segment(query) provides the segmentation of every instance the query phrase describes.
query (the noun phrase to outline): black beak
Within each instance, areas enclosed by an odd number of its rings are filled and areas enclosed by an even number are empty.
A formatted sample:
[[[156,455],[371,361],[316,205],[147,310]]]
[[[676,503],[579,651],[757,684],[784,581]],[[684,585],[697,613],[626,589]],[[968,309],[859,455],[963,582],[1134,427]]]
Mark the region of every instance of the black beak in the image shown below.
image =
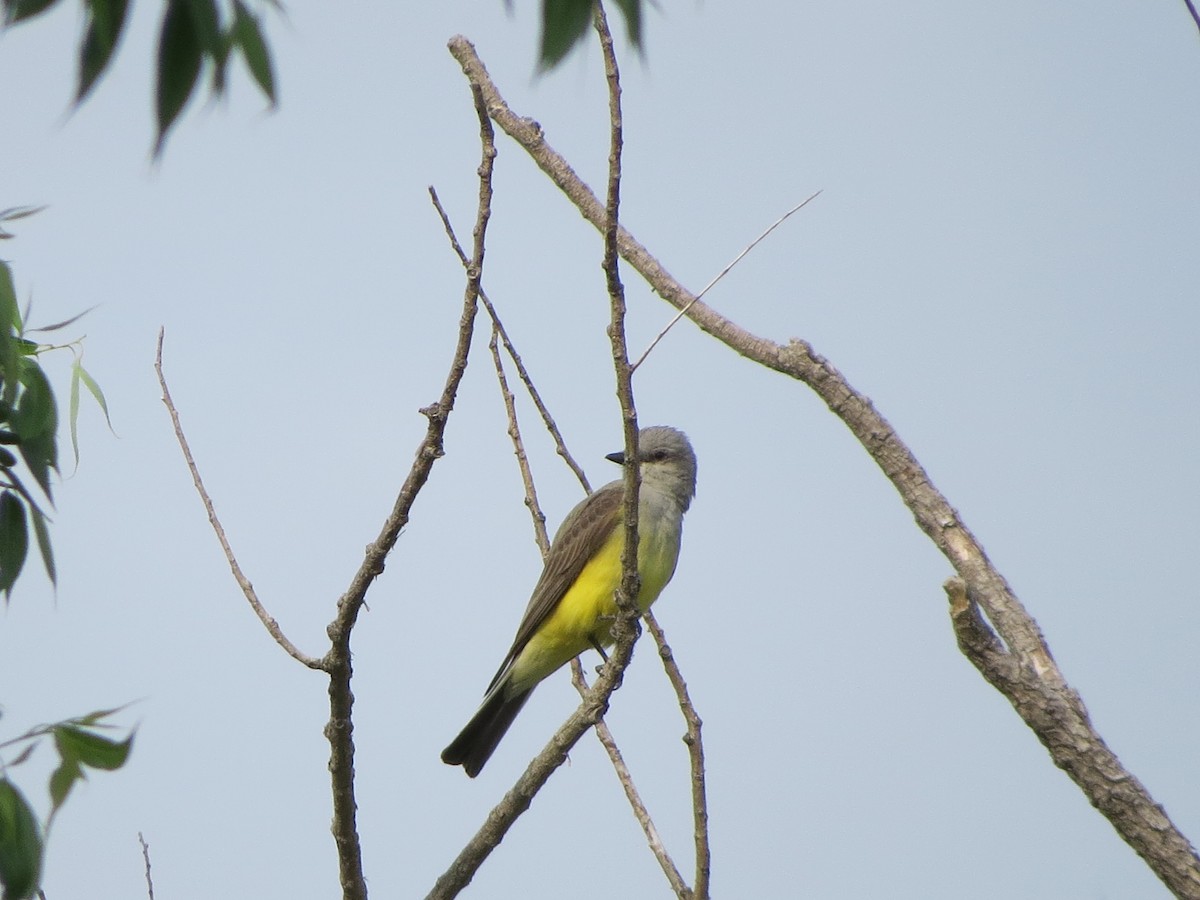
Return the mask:
[[[604,458],[619,465],[623,465],[625,461],[625,455],[623,451],[618,451],[606,455]]]

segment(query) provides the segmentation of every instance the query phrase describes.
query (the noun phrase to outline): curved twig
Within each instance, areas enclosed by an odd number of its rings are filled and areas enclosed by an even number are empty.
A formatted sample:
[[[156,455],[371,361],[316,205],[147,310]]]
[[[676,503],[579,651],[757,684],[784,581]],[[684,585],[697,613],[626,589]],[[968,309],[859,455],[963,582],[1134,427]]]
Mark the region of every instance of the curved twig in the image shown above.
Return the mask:
[[[170,393],[163,370],[162,358],[165,329],[160,327],[156,345],[155,370],[163,393],[162,400],[170,415],[175,435],[180,446],[195,486],[207,513],[210,524],[220,544],[232,573],[252,609],[274,640],[294,659],[311,669],[325,669],[324,660],[303,653],[284,634],[277,622],[266,610],[260,601],[252,584],[241,569],[208,493],[183,430],[178,412]]]

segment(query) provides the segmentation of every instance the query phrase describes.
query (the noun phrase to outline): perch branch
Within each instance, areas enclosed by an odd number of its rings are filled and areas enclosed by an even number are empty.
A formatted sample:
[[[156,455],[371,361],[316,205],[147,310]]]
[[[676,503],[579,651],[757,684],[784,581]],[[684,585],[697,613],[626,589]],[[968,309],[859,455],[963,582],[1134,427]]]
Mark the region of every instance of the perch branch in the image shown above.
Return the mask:
[[[611,732],[604,720],[600,718],[595,725],[596,735],[608,755],[634,814],[646,837],[649,847],[660,865],[672,889],[680,900],[692,900],[693,895],[666,848],[645,804]],[[577,657],[571,661],[571,682],[581,696],[586,696],[588,686],[580,659]]]
[[[662,630],[650,610],[644,616],[649,631],[655,641],[667,676],[676,692],[678,702],[686,723],[685,743],[688,749],[691,767],[691,778],[693,809],[693,831],[696,865],[694,894],[697,899],[708,897],[711,864],[706,787],[706,773],[702,734],[702,722],[692,702],[684,679]]]
[[[445,900],[456,896],[471,880],[479,867],[502,840],[513,823],[530,805],[533,798],[557,768],[566,761],[568,753],[586,731],[602,718],[607,709],[608,701],[632,655],[632,642],[625,642],[624,648],[620,642],[609,655],[609,663],[604,666],[598,679],[578,707],[551,738],[547,744],[529,764],[514,786],[492,810],[481,827],[438,880],[426,900]],[[620,666],[614,666],[612,661],[620,659]]]

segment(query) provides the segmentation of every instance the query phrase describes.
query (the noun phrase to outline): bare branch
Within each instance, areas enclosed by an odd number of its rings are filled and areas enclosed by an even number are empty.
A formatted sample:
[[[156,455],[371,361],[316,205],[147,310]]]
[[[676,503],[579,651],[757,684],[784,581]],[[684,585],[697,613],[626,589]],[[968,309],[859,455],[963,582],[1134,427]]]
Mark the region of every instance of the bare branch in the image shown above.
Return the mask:
[[[705,900],[709,895],[711,862],[706,789],[706,772],[702,736],[702,723],[690,698],[686,683],[675,661],[672,650],[666,641],[665,634],[649,609],[643,617],[658,647],[660,660],[675,691],[686,725],[685,743],[688,749],[691,767],[693,814],[693,832],[696,866],[694,893],[695,900]]]
[[[531,514],[536,541],[543,558],[549,553],[550,542],[545,525],[546,517],[539,504],[532,474],[520,431],[513,395],[509,389],[498,345],[499,326],[494,318],[492,333],[489,345],[508,421],[508,433],[514,445],[514,450],[526,494],[525,502]]]
[[[258,598],[253,585],[243,572],[229,543],[210,496],[207,491],[181,425],[180,418],[166,382],[162,362],[164,329],[160,328],[157,340],[155,369],[163,394],[162,398],[171,418],[175,435],[180,446],[195,486],[207,513],[210,524],[221,546],[234,577],[251,607],[271,636],[290,656],[310,669],[324,669],[323,660],[308,655],[299,650],[283,633],[276,620],[270,616]]]
[[[427,896],[427,900],[443,900],[454,897],[470,882],[479,867],[502,840],[513,823],[530,805],[533,798],[557,768],[566,761],[567,755],[583,734],[602,718],[607,709],[608,699],[616,688],[632,654],[632,641],[617,643],[597,680],[578,707],[551,738],[545,747],[529,764],[514,786],[492,810],[479,830],[466,845]]]
[[[636,818],[642,828],[652,852],[659,863],[672,889],[680,900],[691,900],[694,896],[665,847],[653,821],[611,732],[604,719],[599,719],[594,726],[596,735],[607,753]],[[572,682],[581,696],[585,696],[588,689],[581,662],[578,657],[571,661],[571,672]]]
[[[1026,611],[959,516],[889,424],[865,396],[852,388],[837,369],[799,338],[782,344],[755,335],[723,316],[689,292],[625,229],[618,229],[618,252],[662,297],[678,309],[688,308],[687,316],[702,329],[748,359],[808,385],[849,428],[893,484],[920,527],[947,558],[1022,669],[1031,669],[1054,694],[1053,715],[1043,715],[1023,704],[1016,710],[1049,750],[1056,765],[1062,767],[1171,891],[1182,897],[1200,898],[1200,857],[1132,773],[1128,772],[1092,727],[1085,708],[1056,665],[1036,622]],[[448,45],[470,81],[481,89],[489,114],[529,155],[598,230],[609,227],[606,209],[564,159],[549,146],[538,123],[515,115],[505,103],[468,40],[456,36]]]
[[[154,900],[155,895],[151,869],[151,863],[148,843],[145,840],[143,835],[139,830],[138,838],[141,845],[144,861],[144,869],[148,893],[148,900]]]
[[[1200,11],[1199,13],[1193,0],[1184,0],[1191,16],[1198,29],[1200,29]]]
[[[559,429],[525,367],[519,354],[510,339],[494,307],[486,296],[481,294],[481,299],[498,332],[506,351],[512,360],[519,376],[542,419],[544,425],[554,440],[557,453],[576,476],[585,493],[590,494],[592,489],[584,471],[568,450]]]
[[[625,329],[626,308],[623,284],[620,279],[617,246],[623,137],[619,73],[602,5],[596,4],[594,23],[599,34],[609,92],[610,146],[607,193],[602,231],[604,239],[603,268],[610,300],[611,318],[608,330],[617,385],[617,394],[621,409],[625,441],[623,524],[625,534],[622,555],[622,580],[616,599],[620,611],[612,631],[615,641],[635,640],[638,633],[636,599],[640,590],[637,555],[638,549],[638,498],[640,487],[640,471],[638,461],[638,427]]]
[[[499,334],[501,340],[547,429],[555,441],[556,451],[576,476],[586,493],[591,493],[591,488],[585,473],[567,449],[559,429],[534,384],[494,307],[486,293],[481,286],[479,297]],[[441,204],[435,189],[431,186],[429,190],[433,204],[443,223],[452,247],[463,263],[467,265],[467,259],[456,237],[448,216]]]
[[[615,327],[612,334],[623,412],[626,416],[626,451],[634,465],[626,467],[626,511],[628,519],[631,480],[633,485],[633,533],[625,538],[633,544],[623,556],[623,576],[618,598],[622,612],[612,630],[616,643],[597,681],[576,710],[552,737],[546,746],[531,762],[514,786],[491,812],[484,824],[434,886],[428,898],[454,897],[473,878],[474,874],[532,800],[580,737],[605,714],[611,693],[618,687],[631,658],[637,634],[635,601],[638,591],[636,547],[636,488],[638,477],[636,462],[636,422],[629,387],[628,357],[624,355],[623,330],[617,338]],[[610,211],[612,216],[611,241],[606,241],[606,266],[611,292],[616,266],[616,212],[619,193],[619,114],[613,127],[616,137],[614,143],[615,164],[610,164]],[[624,298],[613,295],[614,321],[619,323]],[[482,96],[477,85],[472,85],[475,96]]]

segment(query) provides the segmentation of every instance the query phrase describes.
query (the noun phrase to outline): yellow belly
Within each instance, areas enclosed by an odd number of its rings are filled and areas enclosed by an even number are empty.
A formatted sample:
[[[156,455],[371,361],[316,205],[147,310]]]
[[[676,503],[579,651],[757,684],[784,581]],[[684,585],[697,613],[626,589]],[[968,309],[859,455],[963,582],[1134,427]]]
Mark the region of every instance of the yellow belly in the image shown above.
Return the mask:
[[[511,695],[528,689],[576,656],[593,646],[593,640],[604,646],[612,645],[611,627],[617,613],[614,596],[621,578],[621,556],[624,544],[624,527],[619,525],[597,554],[588,562],[555,609],[529,641],[516,660],[510,674],[506,693]],[[638,563],[641,586],[637,603],[642,612],[647,610],[673,575],[678,555],[678,535],[657,536],[643,533],[639,535]]]

